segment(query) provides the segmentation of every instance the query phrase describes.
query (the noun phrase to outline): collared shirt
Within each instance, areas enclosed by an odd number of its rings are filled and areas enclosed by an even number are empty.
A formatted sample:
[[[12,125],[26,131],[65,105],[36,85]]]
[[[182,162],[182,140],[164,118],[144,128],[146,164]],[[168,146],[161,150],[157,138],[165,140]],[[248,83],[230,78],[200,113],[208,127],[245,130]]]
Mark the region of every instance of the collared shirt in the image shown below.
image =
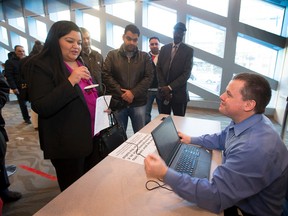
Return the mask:
[[[214,170],[212,180],[193,178],[185,174],[180,174],[169,168],[167,173],[164,178],[165,183],[169,184],[178,195],[191,202],[195,203],[200,207],[217,213],[222,211],[227,208],[235,205],[246,212],[251,214],[264,216],[281,215],[282,210],[282,206],[286,192],[288,175],[287,171],[288,163],[288,154],[287,149],[269,119],[262,114],[256,114],[237,124],[231,122],[221,133],[190,138],[194,144],[198,144],[209,149],[216,149],[223,150],[223,163]]]

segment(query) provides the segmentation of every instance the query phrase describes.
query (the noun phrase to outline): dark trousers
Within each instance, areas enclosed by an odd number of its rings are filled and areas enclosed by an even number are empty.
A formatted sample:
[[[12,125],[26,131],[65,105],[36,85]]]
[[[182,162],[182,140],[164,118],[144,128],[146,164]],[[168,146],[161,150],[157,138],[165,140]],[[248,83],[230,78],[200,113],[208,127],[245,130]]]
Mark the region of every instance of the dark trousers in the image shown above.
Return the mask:
[[[187,102],[185,103],[175,103],[172,98],[172,100],[169,104],[165,105],[163,99],[161,102],[161,109],[160,107],[161,114],[166,114],[170,115],[172,110],[173,112],[173,114],[179,116],[185,116],[187,106]]]
[[[82,158],[66,159],[51,159],[51,161],[56,171],[57,178],[59,186],[61,191],[63,191],[67,188],[93,167],[103,159],[105,158],[101,156],[99,149],[99,137],[94,137],[93,142],[93,149],[91,153],[91,154],[86,157]]]
[[[6,170],[5,164],[6,146],[6,142],[4,137],[1,131],[0,132],[0,191],[6,190],[10,185],[10,184]]]
[[[30,120],[30,118],[28,110],[27,105],[26,106],[27,101],[23,100],[21,96],[19,95],[21,94],[16,94],[17,98],[20,108],[22,116],[25,121],[28,120]]]

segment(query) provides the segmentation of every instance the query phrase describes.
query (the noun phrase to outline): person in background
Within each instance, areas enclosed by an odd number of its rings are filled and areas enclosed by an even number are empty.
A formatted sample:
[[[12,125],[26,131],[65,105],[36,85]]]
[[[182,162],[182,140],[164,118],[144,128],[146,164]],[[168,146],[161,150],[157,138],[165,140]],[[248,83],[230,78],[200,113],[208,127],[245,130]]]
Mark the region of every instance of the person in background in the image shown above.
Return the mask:
[[[9,190],[10,183],[8,177],[6,168],[5,163],[6,148],[7,148],[8,137],[7,133],[5,129],[5,121],[1,113],[2,109],[8,100],[10,88],[5,78],[1,73],[0,75],[0,196],[1,200],[5,203],[11,202],[19,200],[22,196],[22,194],[21,193]]]
[[[24,57],[26,58],[21,59],[19,69],[20,67],[21,85],[20,96],[22,96],[22,99],[26,101],[29,101],[29,98],[27,88],[28,87],[26,81],[25,74],[27,74],[29,69],[29,62],[33,56],[34,56],[40,53],[43,48],[43,44],[38,40],[37,39],[34,43],[32,50],[29,54],[29,56]],[[32,109],[31,111],[31,116],[32,124],[35,130],[39,129],[38,128],[38,115]]]
[[[100,53],[96,51],[91,48],[91,40],[90,33],[86,28],[80,27],[80,29],[82,33],[82,42],[83,40],[82,47],[82,51],[81,55],[90,72],[93,79],[94,83],[99,84],[98,91],[102,90],[102,77],[103,57]]]
[[[160,45],[160,41],[158,37],[152,37],[150,38],[149,39],[149,47],[150,49],[149,54],[151,57],[153,64],[154,78],[152,83],[149,89],[148,90],[148,98],[146,106],[146,115],[145,124],[148,124],[151,120],[151,113],[154,100],[156,99],[156,102],[158,107],[158,111],[160,114],[160,99],[157,97],[158,85],[156,70],[156,67],[158,59]]]
[[[200,207],[216,213],[223,211],[225,216],[238,216],[238,208],[244,216],[251,215],[259,215],[263,216],[280,215],[283,209],[284,198],[287,190],[288,170],[288,152],[286,147],[270,121],[263,113],[271,98],[271,89],[266,79],[259,75],[250,73],[240,73],[233,77],[227,87],[225,92],[219,97],[221,101],[219,111],[223,114],[232,119],[231,123],[220,133],[208,135],[208,134],[198,137],[190,137],[180,132],[178,132],[180,138],[183,143],[190,143],[197,144],[209,149],[215,149],[223,151],[223,158],[222,164],[217,167],[214,172],[211,180],[205,179],[194,178],[188,175],[179,173],[167,167],[163,160],[159,156],[153,155],[146,156],[145,163],[146,176],[163,179],[166,184],[170,185],[174,192],[183,198],[191,202],[195,203]]]
[[[16,96],[19,104],[23,119],[26,124],[31,124],[31,122],[28,110],[27,105],[26,106],[27,101],[23,100],[20,94],[22,93],[20,91],[21,87],[20,74],[19,70],[20,60],[24,58],[25,56],[25,52],[24,47],[20,45],[16,45],[14,48],[15,55],[13,56],[5,62],[5,75],[9,84],[9,85],[13,92]]]
[[[31,62],[32,70],[29,70],[28,82],[28,93],[32,108],[38,115],[38,126],[40,146],[43,151],[45,159],[50,159],[56,171],[58,183],[61,191],[63,191],[104,158],[99,153],[98,136],[94,136],[95,110],[98,94],[97,89],[93,88],[88,90],[84,90],[85,87],[92,84],[92,80],[90,72],[79,58],[81,51],[82,40],[80,28],[74,22],[68,21],[58,21],[53,24],[49,31],[42,50]]]
[[[182,42],[186,31],[187,30],[185,24],[178,22],[174,27],[173,42],[163,46],[158,57],[157,70],[159,93],[161,100],[161,104],[160,109],[161,113],[170,115],[172,110],[174,115],[185,116],[187,104],[189,100],[189,96],[187,88],[187,81],[190,77],[193,64],[193,56],[194,50],[190,47]]]
[[[148,89],[153,79],[153,67],[151,59],[148,53],[140,51],[137,46],[140,33],[139,29],[134,24],[130,24],[125,27],[123,38],[123,43],[119,49],[116,49],[109,52],[104,62],[103,69],[103,81],[107,89],[107,94],[111,94],[112,96],[110,107],[114,113],[119,123],[127,130],[128,117],[130,117],[134,133],[135,133],[145,126],[145,118]]]

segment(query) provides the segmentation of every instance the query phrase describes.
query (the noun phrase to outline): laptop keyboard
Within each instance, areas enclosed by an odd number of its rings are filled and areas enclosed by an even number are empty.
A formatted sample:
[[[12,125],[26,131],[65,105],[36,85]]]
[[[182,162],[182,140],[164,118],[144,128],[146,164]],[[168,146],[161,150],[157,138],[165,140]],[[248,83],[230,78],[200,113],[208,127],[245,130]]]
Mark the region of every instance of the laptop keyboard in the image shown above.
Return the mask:
[[[198,163],[198,159],[200,155],[200,152],[198,147],[189,145],[185,145],[185,147],[176,165],[176,171],[189,174],[190,176],[194,176],[196,168]]]

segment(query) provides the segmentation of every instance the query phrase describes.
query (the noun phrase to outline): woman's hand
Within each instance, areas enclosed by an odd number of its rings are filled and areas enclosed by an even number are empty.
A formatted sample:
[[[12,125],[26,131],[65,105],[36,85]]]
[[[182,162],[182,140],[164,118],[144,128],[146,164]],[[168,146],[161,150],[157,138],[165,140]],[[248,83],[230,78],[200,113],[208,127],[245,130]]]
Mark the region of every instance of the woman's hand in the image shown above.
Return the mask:
[[[68,79],[73,86],[74,86],[74,85],[79,83],[81,79],[87,80],[91,79],[91,76],[89,71],[87,67],[83,66],[82,66],[75,68],[71,73],[71,74],[68,78]]]

